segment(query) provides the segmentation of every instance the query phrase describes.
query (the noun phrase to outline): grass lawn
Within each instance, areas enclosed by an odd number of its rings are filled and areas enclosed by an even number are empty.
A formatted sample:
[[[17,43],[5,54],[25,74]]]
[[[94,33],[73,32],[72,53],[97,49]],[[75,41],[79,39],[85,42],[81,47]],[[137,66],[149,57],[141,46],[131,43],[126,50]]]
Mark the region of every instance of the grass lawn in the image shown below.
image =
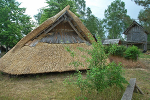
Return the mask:
[[[73,75],[74,72],[66,72],[64,73],[55,73],[43,74],[33,75],[23,76],[11,78],[7,75],[8,74],[4,75],[0,74],[0,100],[17,100],[15,99],[24,100],[76,100],[74,99],[79,100],[79,99],[82,95],[85,95],[88,99],[89,100],[120,100],[125,90],[121,90],[117,88],[114,86],[111,88],[107,88],[106,90],[99,94],[97,94],[94,90],[90,93],[85,92],[84,94],[80,91],[80,90],[76,85],[72,85],[66,84],[65,80],[68,76],[72,75],[73,79],[75,79],[75,77]],[[149,66],[145,69],[139,68],[126,68],[124,69],[125,73],[125,77],[129,82],[130,78],[136,78],[136,82],[137,84],[141,89],[144,93],[144,95],[143,95],[136,93],[133,94],[133,99],[131,100],[150,100],[150,68],[148,68]],[[140,59],[146,59],[150,57],[146,55],[142,55]],[[83,75],[84,76],[86,76],[86,72],[84,70]],[[81,98],[81,100],[84,100],[84,98]],[[125,89],[127,85],[126,83],[125,87]]]
[[[148,53],[142,53],[140,54],[140,58],[149,58],[150,60],[150,51],[146,52]]]
[[[70,72],[66,72],[64,73],[53,73],[41,75],[28,76],[24,77],[20,77],[10,78],[6,75],[0,75],[0,100],[14,100],[18,99],[25,100],[42,100],[72,100],[82,95],[81,91],[80,90],[77,86],[73,85],[65,84],[65,82],[64,80],[68,77],[66,76],[74,75]],[[137,85],[141,88],[144,93],[144,95],[143,95],[135,93],[134,92],[133,99],[134,100],[140,99],[147,100],[150,98],[150,84],[149,86],[150,80],[150,71],[145,69],[146,70],[132,69],[125,69],[125,76],[127,80],[130,80],[130,78],[136,78],[137,80]],[[105,100],[103,99],[110,100],[119,100],[122,96],[122,95],[125,90],[120,91],[122,90],[115,88],[117,87],[113,87],[107,89],[103,92],[100,94],[96,94],[96,92],[94,90],[91,94],[87,93],[83,93],[91,100],[94,99],[101,100]],[[85,77],[85,72],[83,74]]]

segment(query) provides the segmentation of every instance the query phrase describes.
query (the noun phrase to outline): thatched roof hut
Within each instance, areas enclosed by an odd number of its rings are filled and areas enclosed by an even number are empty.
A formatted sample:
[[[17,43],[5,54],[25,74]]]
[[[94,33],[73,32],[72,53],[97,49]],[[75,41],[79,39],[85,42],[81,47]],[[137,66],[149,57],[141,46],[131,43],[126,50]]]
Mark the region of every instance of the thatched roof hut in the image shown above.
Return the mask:
[[[70,48],[76,52],[76,55],[80,55],[85,54],[77,49],[77,47],[83,47],[87,49],[92,48],[86,44],[89,43],[95,42],[95,40],[90,40],[88,36],[92,37],[92,35],[89,30],[85,27],[79,18],[73,13],[69,10],[70,5],[64,8],[64,9],[54,16],[48,19],[38,27],[32,31],[26,36],[22,39],[6,54],[0,59],[0,70],[9,74],[13,74],[17,75],[24,74],[33,74],[38,73],[55,72],[59,72],[75,70],[74,66],[69,66],[69,63],[73,61],[73,59],[70,55],[70,53],[65,50],[64,46],[70,46]],[[83,58],[79,56],[79,58],[75,58],[82,62],[86,62]],[[87,69],[86,67],[80,66],[77,68],[81,70]]]

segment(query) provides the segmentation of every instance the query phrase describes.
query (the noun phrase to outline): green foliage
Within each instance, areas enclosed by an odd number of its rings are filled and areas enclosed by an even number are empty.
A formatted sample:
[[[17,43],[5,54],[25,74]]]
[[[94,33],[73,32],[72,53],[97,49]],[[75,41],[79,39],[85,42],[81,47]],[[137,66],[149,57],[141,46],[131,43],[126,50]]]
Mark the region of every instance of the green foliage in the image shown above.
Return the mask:
[[[150,23],[150,4],[149,0],[134,0],[135,3],[139,5],[144,7],[145,8],[140,11],[138,16],[140,23],[144,28],[144,29],[150,33],[150,27],[149,29]],[[148,35],[148,41],[150,41],[150,35]]]
[[[105,39],[105,33],[104,29],[103,20],[97,18],[96,23],[97,26],[96,37],[100,37],[101,39]]]
[[[112,45],[106,46],[105,45],[104,50],[106,54],[111,54],[111,55],[123,57],[124,56],[124,52],[125,52],[127,48],[124,46],[123,45],[119,46],[116,44]]]
[[[134,46],[126,48],[125,46],[119,46],[115,44],[116,45],[112,45],[106,46],[104,48],[105,53],[109,55],[118,56],[126,58],[126,59],[137,60],[138,55],[139,57],[140,51],[138,48],[139,47]]]
[[[107,46],[104,46],[104,50],[105,54],[109,54],[110,52],[111,45]]]
[[[31,31],[32,29],[33,24],[30,21],[31,18],[28,16],[24,14],[26,9],[24,8],[19,8],[20,3],[19,3],[14,0],[0,0],[0,16],[1,14],[0,21],[0,41],[2,45],[6,45],[7,47],[8,49],[8,47],[12,48],[23,36],[24,35],[25,35]]]
[[[70,10],[74,13],[79,17],[82,19],[84,19],[85,14],[85,10],[86,6],[85,0],[46,0],[46,2],[48,5],[49,6],[40,9],[38,13],[39,14],[34,15],[34,17],[38,24],[40,24],[49,18],[55,15],[68,5],[70,5]]]
[[[117,65],[117,64],[113,62],[109,64],[108,65],[107,74],[106,74],[108,79],[107,82],[108,80],[108,85],[111,86],[115,85],[121,88],[122,90],[123,88],[122,82],[123,83],[127,83],[127,82],[123,76],[122,75],[123,72],[122,69],[121,63]]]
[[[110,49],[111,54],[115,56],[119,56],[123,57],[124,56],[124,52],[125,52],[127,48],[125,46],[121,45],[122,46],[112,45],[112,47]]]
[[[91,10],[88,6],[86,13],[86,17],[84,21],[84,24],[93,35],[97,35],[97,37],[100,36],[102,40],[103,39],[105,38],[103,25],[103,21],[99,19],[93,15]]]
[[[83,19],[83,18],[85,14],[86,4],[85,0],[73,0],[75,3],[76,9],[77,7],[77,11],[79,14],[81,19]]]
[[[138,48],[139,47],[133,46],[132,47],[128,47],[126,51],[125,52],[125,56],[123,56],[127,59],[137,60],[138,55],[139,57],[140,51]]]
[[[148,9],[142,10],[140,11],[138,16],[140,23],[144,28],[144,30],[145,30],[150,33],[150,27],[149,29],[150,23],[150,8],[146,8]],[[148,39],[146,40],[150,41],[150,35],[148,33]]]
[[[103,45],[101,43],[100,37],[98,37],[98,42],[94,42],[92,45],[93,48],[89,50],[84,50],[80,48],[79,50],[84,51],[86,51],[90,56],[90,58],[84,56],[89,64],[88,68],[90,69],[88,71],[87,69],[87,74],[86,79],[83,79],[81,72],[78,69],[77,71],[78,73],[76,74],[77,78],[76,83],[81,90],[83,92],[87,91],[90,92],[92,90],[96,90],[97,92],[98,93],[103,91],[107,88],[115,85],[116,86],[120,87],[122,90],[123,86],[122,83],[128,83],[122,75],[122,68],[121,64],[118,65],[113,62],[109,64],[106,63],[107,55],[105,54]],[[81,63],[77,63],[78,62],[77,60],[75,64],[73,61],[73,65],[76,67],[78,67],[80,65],[84,65],[80,62]],[[71,50],[66,50],[69,51],[71,54],[72,56]]]
[[[41,8],[38,12],[38,14],[34,15],[34,19],[35,18],[37,24],[40,25],[40,21],[43,11]]]
[[[97,24],[96,26],[97,22],[96,24],[97,19],[92,13],[91,9],[88,7],[86,13],[86,19],[84,21],[85,26],[86,26],[93,35],[96,33],[97,29]]]
[[[35,16],[40,16],[36,18],[40,18],[40,25],[42,23],[49,18],[55,15],[65,8],[67,5],[70,5],[70,10],[78,16],[79,16],[77,13],[77,9],[75,5],[75,2],[71,0],[46,0],[46,3],[49,5],[45,8],[41,9],[42,11],[41,10],[39,14],[41,13],[43,14],[39,15],[38,14]]]
[[[104,15],[105,16],[104,21],[103,19],[105,25],[104,25],[106,29],[108,32],[108,38],[112,39],[121,38],[123,37],[121,35],[123,32],[132,22],[131,18],[127,15],[127,9],[125,9],[125,4],[123,1],[119,0],[116,0],[112,2],[111,5],[108,6],[108,9],[105,10]]]
[[[148,8],[150,7],[150,3],[149,0],[134,0],[135,3],[141,6],[145,6],[143,7]]]

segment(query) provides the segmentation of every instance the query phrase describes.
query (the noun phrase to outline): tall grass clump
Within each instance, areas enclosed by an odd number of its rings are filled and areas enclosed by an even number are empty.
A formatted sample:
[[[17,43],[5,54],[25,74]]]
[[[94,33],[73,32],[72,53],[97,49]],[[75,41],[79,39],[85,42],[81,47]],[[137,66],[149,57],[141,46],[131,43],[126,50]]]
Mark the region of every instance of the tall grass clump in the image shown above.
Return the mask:
[[[87,52],[90,57],[85,56],[87,55],[82,55],[86,60],[89,64],[88,66],[89,70],[87,70],[86,78],[83,79],[83,77],[80,71],[78,69],[76,77],[77,75],[76,85],[80,88],[82,92],[84,92],[88,91],[88,93],[91,93],[91,91],[96,91],[98,95],[99,94],[102,93],[104,90],[110,87],[116,86],[120,88],[121,89],[123,89],[123,83],[128,83],[124,77],[123,77],[122,73],[123,73],[121,64],[117,65],[117,64],[113,62],[108,64],[107,61],[107,55],[105,54],[104,47],[101,42],[100,36],[99,38],[98,36],[98,41],[93,43],[92,44],[92,49],[88,50],[82,49],[84,48],[78,48],[83,52]],[[81,66],[85,66],[80,62],[78,61],[74,61],[70,64],[73,64],[76,68],[81,65]],[[73,57],[75,56],[75,52],[71,51],[69,47],[66,47],[66,49],[71,55]],[[109,91],[108,92],[109,94]]]

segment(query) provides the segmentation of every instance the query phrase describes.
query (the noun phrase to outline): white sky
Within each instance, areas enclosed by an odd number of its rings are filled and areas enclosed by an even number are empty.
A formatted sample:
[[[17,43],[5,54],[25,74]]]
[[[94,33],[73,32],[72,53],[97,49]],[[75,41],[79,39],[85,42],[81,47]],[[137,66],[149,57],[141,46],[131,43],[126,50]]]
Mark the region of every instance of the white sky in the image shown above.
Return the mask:
[[[86,2],[86,6],[91,8],[93,14],[97,17],[101,19],[105,18],[104,17],[104,13],[105,9],[107,9],[109,5],[110,5],[112,1],[115,1],[113,0],[85,0]],[[42,8],[43,7],[47,6],[47,4],[45,2],[47,1],[43,0],[16,0],[20,3],[21,3],[20,7],[25,7],[26,9],[26,14],[30,15],[34,21],[34,18],[32,17],[38,13],[38,9]],[[127,9],[127,13],[131,18],[136,19],[137,19],[139,11],[142,9],[143,9],[143,7],[136,5],[133,1],[129,0],[121,0],[125,2],[125,8]]]

